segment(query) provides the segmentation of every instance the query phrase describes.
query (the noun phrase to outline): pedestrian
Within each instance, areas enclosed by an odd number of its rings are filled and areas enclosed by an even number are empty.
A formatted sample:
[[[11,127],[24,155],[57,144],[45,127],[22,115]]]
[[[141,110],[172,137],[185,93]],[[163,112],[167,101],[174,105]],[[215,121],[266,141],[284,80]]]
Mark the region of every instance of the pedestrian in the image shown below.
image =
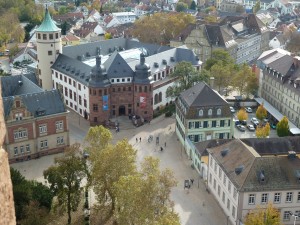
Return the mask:
[[[165,149],[166,147],[166,141],[164,145],[165,145]]]
[[[136,144],[138,142],[138,138],[136,138]]]
[[[116,125],[116,129],[115,127],[116,130],[116,134],[118,131],[118,127]]]
[[[163,147],[160,148],[161,152],[163,151]]]
[[[190,179],[191,185],[193,185],[194,179]]]
[[[140,143],[141,141],[141,136],[140,138]]]
[[[118,132],[120,132],[120,128],[118,126]]]

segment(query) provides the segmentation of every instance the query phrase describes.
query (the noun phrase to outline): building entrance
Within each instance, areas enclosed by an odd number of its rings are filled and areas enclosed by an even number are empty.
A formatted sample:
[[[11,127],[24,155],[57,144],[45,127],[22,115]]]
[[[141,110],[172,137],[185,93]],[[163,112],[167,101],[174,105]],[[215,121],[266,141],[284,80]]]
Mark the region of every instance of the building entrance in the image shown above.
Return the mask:
[[[126,106],[123,105],[119,106],[119,116],[127,115],[126,114],[126,112],[125,107]]]

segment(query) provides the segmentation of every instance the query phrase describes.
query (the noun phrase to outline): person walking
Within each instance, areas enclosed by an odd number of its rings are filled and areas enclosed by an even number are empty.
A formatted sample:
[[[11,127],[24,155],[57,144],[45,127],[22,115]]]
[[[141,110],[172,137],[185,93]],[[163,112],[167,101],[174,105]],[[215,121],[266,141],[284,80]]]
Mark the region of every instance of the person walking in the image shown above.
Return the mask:
[[[160,147],[161,153],[163,151],[163,147]]]
[[[166,144],[167,146],[166,141],[164,145],[165,145],[165,149],[166,148]]]
[[[140,143],[141,141],[141,136],[140,138]]]
[[[138,142],[138,138],[136,138],[136,144]]]

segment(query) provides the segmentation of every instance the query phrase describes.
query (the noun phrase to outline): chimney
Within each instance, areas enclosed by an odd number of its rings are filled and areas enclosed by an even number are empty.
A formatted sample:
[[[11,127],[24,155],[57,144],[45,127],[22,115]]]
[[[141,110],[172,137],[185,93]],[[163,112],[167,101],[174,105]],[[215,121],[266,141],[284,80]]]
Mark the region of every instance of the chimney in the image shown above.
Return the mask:
[[[143,65],[144,65],[145,61],[145,57],[143,53],[141,53],[140,56],[140,64]]]
[[[101,57],[98,55],[97,54],[96,61],[96,67],[99,68],[100,68],[101,62]]]
[[[213,90],[214,86],[214,80],[215,78],[214,77],[210,77],[209,84],[210,88],[212,88]]]

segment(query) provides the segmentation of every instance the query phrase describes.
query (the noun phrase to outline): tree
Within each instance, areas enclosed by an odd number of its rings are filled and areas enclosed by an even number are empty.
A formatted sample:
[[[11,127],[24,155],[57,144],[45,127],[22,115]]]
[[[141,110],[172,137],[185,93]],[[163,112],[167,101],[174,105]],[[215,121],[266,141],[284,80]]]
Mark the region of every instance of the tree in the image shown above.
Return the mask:
[[[270,132],[270,126],[268,122],[265,126],[258,126],[256,129],[256,136],[259,138],[265,138],[269,136]]]
[[[285,115],[277,124],[276,128],[277,134],[280,137],[288,136],[289,134],[289,128],[288,119]]]
[[[237,117],[239,121],[247,120],[248,118],[248,114],[244,108],[241,108],[237,113]]]
[[[251,210],[246,216],[244,222],[245,225],[266,225],[264,224],[271,225],[282,225],[282,223],[280,221],[280,213],[278,209],[274,207],[270,202],[265,209],[260,206],[255,209]]]
[[[207,81],[208,79],[208,73],[209,72],[205,71],[202,73],[198,73],[200,72],[196,71],[192,64],[190,62],[182,61],[183,62],[179,62],[176,66],[176,69],[170,76],[174,78],[177,78],[176,81],[175,85],[174,85],[171,90],[170,88],[167,94],[169,96],[177,96],[184,90],[186,90],[193,86],[194,84],[199,82],[202,81]]]
[[[156,13],[150,16],[145,16],[135,21],[133,30],[131,34],[136,38],[143,42],[150,43],[155,43],[160,45],[163,44],[169,44],[170,41],[180,34],[180,33],[187,25],[191,23],[195,23],[195,18],[188,14],[182,13],[176,13],[172,14],[166,13]],[[172,26],[169,25],[172,24]]]
[[[231,82],[232,73],[233,69],[232,64],[225,65],[220,61],[219,61],[211,67],[210,73],[211,77],[214,77],[214,83],[218,88],[219,93],[221,91],[221,87],[225,87],[227,88]]]
[[[141,171],[133,175],[121,177],[119,181],[115,183],[114,188],[115,195],[118,200],[116,206],[120,210],[116,210],[115,217],[118,224],[180,224],[178,215],[172,211],[173,202],[170,199],[171,188],[176,185],[176,181],[172,172],[168,169],[161,171],[159,169],[159,160],[152,157],[146,157],[141,166]],[[162,222],[167,221],[169,222]]]
[[[47,224],[50,222],[50,218],[49,211],[44,207],[40,207],[39,203],[36,201],[30,201],[28,205],[25,206],[24,211],[24,220],[23,218],[20,222],[20,224],[25,225],[34,225]]]
[[[77,210],[82,192],[82,188],[80,186],[81,181],[85,176],[85,167],[84,162],[80,153],[80,144],[77,143],[72,145],[66,149],[63,156],[55,159],[55,164],[44,171],[44,178],[49,182],[50,188],[57,197],[58,203],[56,207],[63,211],[67,211],[68,217],[68,224],[71,224],[71,212]]]
[[[112,39],[112,37],[111,33],[105,33],[104,38],[105,36],[105,40]]]
[[[206,70],[210,70],[213,65],[219,62],[220,62],[225,66],[231,64],[233,64],[234,61],[228,52],[222,49],[215,49],[217,50],[213,50],[211,58],[207,60],[204,66],[204,67]]]
[[[253,9],[253,13],[257,13],[260,9],[260,0],[258,0],[254,6]]]
[[[233,85],[240,95],[244,95],[244,94],[248,96],[252,93],[252,94],[256,92],[258,88],[258,81],[255,75],[247,64],[243,64],[237,71],[234,75],[233,78]]]
[[[194,0],[193,0],[190,5],[190,9],[195,10],[196,10],[196,4]]]
[[[260,105],[259,105],[256,111],[256,117],[261,121],[267,117],[267,111],[264,107],[263,103]]]

